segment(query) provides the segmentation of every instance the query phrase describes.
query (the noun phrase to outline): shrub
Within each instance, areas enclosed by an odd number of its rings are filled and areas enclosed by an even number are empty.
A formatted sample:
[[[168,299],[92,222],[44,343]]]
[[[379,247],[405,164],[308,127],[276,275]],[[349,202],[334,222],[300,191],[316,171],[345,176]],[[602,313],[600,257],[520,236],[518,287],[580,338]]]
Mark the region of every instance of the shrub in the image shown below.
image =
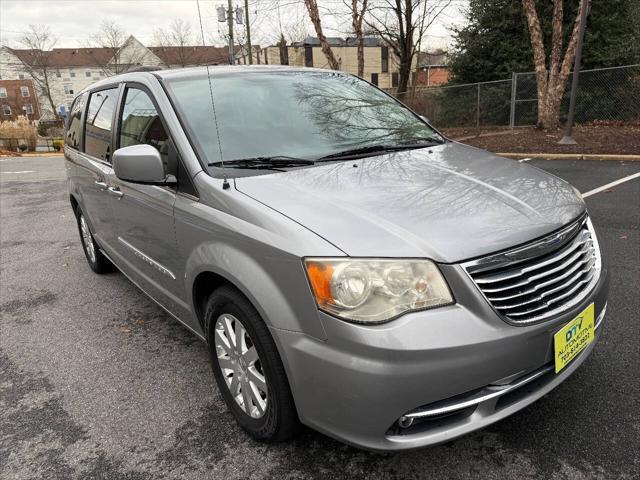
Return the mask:
[[[64,144],[62,140],[57,139],[52,142],[52,145],[55,151],[58,152],[62,150]]]
[[[24,144],[20,144],[19,147],[18,147],[21,152],[25,152],[28,148],[28,145]]]
[[[0,122],[0,138],[16,140],[21,150],[23,145],[25,145],[25,149],[36,150],[37,131],[36,127],[24,116],[20,116],[15,121],[4,121]]]

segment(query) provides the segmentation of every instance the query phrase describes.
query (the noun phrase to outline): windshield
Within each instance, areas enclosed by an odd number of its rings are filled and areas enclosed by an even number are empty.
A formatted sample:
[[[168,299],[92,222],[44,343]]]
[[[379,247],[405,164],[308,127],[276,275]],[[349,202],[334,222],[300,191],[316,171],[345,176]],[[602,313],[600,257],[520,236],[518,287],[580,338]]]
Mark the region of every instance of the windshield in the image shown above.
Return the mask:
[[[216,75],[212,73],[210,83],[206,73],[190,77],[167,78],[165,82],[177,105],[177,109],[191,131],[205,163],[215,164],[219,162],[261,157],[284,156],[302,159],[314,160],[341,152],[377,145],[394,145],[422,139],[439,142],[443,140],[436,132],[410,111],[383,92],[356,77],[335,72],[292,72],[250,72]],[[216,127],[211,99],[213,95],[215,109]]]

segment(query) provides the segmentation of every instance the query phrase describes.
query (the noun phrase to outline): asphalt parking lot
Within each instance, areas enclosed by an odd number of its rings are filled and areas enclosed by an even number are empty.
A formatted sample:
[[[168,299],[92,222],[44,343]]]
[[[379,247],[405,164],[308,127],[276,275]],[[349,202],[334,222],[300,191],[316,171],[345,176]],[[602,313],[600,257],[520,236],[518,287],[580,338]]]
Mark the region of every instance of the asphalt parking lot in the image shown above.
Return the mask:
[[[120,273],[97,277],[86,265],[69,203],[62,158],[0,158],[0,479],[151,479],[314,478],[581,479],[638,478],[640,474],[640,328],[640,177],[590,195],[586,201],[611,267],[611,289],[602,337],[593,354],[575,374],[548,395],[522,411],[490,427],[444,445],[401,454],[380,455],[359,451],[307,429],[290,444],[264,445],[249,439],[236,425],[214,385],[205,346],[149,300]],[[613,181],[640,172],[640,162],[538,161],[529,162],[570,181],[584,193]]]

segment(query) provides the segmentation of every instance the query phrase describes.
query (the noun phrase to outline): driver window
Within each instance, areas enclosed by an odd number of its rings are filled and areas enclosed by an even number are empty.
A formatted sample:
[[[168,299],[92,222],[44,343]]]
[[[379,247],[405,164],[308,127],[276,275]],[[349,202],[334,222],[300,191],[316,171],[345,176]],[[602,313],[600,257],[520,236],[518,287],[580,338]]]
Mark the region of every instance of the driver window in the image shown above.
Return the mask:
[[[156,148],[159,152],[168,173],[176,175],[177,171],[176,159],[170,153],[170,142],[159,115],[150,97],[145,91],[133,87],[127,88],[120,121],[119,148],[141,144],[147,144]]]

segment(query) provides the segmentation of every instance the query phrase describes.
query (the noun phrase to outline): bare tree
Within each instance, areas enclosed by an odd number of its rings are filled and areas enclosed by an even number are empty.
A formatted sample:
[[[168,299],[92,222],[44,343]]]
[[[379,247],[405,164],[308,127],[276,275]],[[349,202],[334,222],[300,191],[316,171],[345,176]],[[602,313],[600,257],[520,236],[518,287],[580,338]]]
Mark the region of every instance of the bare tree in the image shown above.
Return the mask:
[[[327,59],[329,66],[332,70],[339,70],[339,63],[334,54],[323,32],[317,1],[315,0],[304,0],[311,21],[315,29],[323,53]]]
[[[109,53],[105,56],[94,51],[93,57],[96,63],[103,71],[107,75],[124,73],[134,66],[140,65],[147,53],[146,49],[142,48],[138,49],[132,47],[127,53],[127,57],[123,56],[123,51],[131,37],[116,23],[110,20],[106,20],[101,23],[100,30],[91,39],[88,46],[105,50]]]
[[[356,39],[357,53],[357,75],[362,78],[364,74],[364,46],[363,23],[364,17],[367,11],[368,4],[368,0],[351,0],[352,29]]]
[[[52,83],[55,76],[52,65],[53,61],[53,49],[58,39],[52,35],[48,26],[36,25],[29,25],[29,28],[22,33],[20,43],[30,51],[21,59],[24,63],[24,67],[38,90],[47,100],[54,116],[57,116],[56,110],[51,91]]]
[[[527,19],[533,53],[537,84],[538,106],[538,125],[544,128],[556,128],[559,123],[559,112],[566,85],[575,57],[581,15],[583,8],[589,8],[591,0],[581,0],[579,8],[573,23],[573,29],[563,56],[563,0],[554,0],[552,27],[552,35],[550,55],[547,64],[543,35],[536,9],[534,0],[522,0],[523,8]]]
[[[174,19],[170,24],[168,29],[158,28],[154,30],[154,40],[160,48],[172,47],[176,48],[178,64],[182,67],[192,64],[191,60],[192,54],[193,36],[190,23],[181,19]],[[172,66],[167,64],[167,67]]]
[[[428,29],[451,3],[451,0],[372,0],[366,22],[372,30],[382,37],[388,44],[398,60],[399,64],[399,78],[397,90],[399,94],[407,91],[413,60],[417,53],[420,40]]]

